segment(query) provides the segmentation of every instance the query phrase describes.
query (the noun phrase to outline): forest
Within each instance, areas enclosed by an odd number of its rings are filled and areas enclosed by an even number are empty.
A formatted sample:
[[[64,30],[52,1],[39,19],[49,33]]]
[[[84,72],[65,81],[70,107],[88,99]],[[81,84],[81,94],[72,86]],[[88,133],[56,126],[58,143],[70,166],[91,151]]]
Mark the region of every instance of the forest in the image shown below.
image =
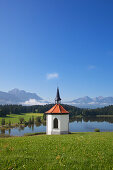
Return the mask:
[[[6,117],[7,115],[14,114],[29,113],[33,112],[31,113],[44,113],[51,108],[54,104],[49,104],[47,105],[38,105],[30,106],[14,105],[0,105],[0,117]],[[74,106],[63,104],[62,105],[68,112],[69,110],[70,116],[70,117],[81,116],[87,117],[88,116],[105,115],[113,115],[113,105],[107,106],[103,108],[91,109],[84,109],[78,108]]]

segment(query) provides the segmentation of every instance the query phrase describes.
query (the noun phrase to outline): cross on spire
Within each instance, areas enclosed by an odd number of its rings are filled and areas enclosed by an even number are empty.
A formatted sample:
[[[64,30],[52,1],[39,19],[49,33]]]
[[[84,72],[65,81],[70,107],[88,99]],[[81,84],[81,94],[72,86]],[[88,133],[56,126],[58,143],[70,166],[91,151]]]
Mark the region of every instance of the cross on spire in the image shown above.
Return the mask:
[[[57,88],[57,91],[55,101],[56,104],[59,104],[61,101],[59,90],[58,86]]]

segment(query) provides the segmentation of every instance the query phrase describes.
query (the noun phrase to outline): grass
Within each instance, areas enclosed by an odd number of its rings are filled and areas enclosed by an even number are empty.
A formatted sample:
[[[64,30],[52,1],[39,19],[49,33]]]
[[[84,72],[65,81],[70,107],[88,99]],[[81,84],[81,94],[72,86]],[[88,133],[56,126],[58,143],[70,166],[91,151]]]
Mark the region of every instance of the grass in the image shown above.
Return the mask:
[[[96,115],[96,117],[106,117],[110,118],[111,117],[112,119],[113,115]]]
[[[91,133],[75,133],[67,135],[54,135],[50,136],[44,135],[31,136],[17,137],[4,138],[0,138],[0,169],[5,170],[12,169],[25,170],[23,169],[29,170],[33,169],[34,170],[58,170],[56,169],[62,170],[66,169],[67,170],[74,169],[80,170],[78,169],[87,170],[93,169],[96,170],[112,170],[113,168],[113,132],[101,132],[97,133],[93,132],[93,133],[89,132]]]
[[[4,119],[5,119],[5,122],[8,123],[9,123],[10,120],[12,125],[13,124],[19,123],[19,118],[22,118],[20,117],[24,118],[25,121],[28,121],[30,117],[31,118],[33,115],[34,117],[34,118],[38,116],[43,116],[43,114],[41,113],[24,113],[20,114],[19,115],[17,114],[11,114],[6,116],[8,117],[2,118],[4,117],[0,117],[0,126],[1,124],[1,120]]]
[[[0,134],[0,138],[8,137],[12,137],[10,135],[4,134]]]

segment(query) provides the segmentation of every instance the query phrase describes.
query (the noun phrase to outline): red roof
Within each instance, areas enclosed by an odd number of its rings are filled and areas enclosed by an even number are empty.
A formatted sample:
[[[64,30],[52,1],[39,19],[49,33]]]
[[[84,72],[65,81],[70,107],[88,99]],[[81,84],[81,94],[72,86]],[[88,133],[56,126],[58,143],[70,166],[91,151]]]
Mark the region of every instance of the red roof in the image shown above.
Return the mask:
[[[51,113],[56,113],[54,114],[58,113],[62,113],[60,114],[64,113],[69,114],[69,112],[64,109],[60,104],[57,104],[55,105],[48,111],[44,113],[48,113],[46,114]]]

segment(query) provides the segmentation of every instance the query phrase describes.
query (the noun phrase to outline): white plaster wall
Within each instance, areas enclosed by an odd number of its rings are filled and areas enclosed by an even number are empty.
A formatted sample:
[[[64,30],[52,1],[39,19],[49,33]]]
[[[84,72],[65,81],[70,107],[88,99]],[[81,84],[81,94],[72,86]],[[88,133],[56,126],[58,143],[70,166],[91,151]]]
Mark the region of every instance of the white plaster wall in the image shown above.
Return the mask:
[[[60,127],[61,131],[69,131],[69,115],[60,115]]]
[[[46,118],[46,122],[47,120],[46,125],[46,134],[47,134],[51,135],[52,129],[53,128],[52,123],[52,115],[47,115]]]
[[[68,133],[69,129],[69,115],[65,114],[67,115],[47,115],[46,120],[47,121],[46,124],[46,132],[48,135],[55,134]],[[55,118],[59,119],[58,120],[58,129],[54,129],[53,127],[53,123]]]

